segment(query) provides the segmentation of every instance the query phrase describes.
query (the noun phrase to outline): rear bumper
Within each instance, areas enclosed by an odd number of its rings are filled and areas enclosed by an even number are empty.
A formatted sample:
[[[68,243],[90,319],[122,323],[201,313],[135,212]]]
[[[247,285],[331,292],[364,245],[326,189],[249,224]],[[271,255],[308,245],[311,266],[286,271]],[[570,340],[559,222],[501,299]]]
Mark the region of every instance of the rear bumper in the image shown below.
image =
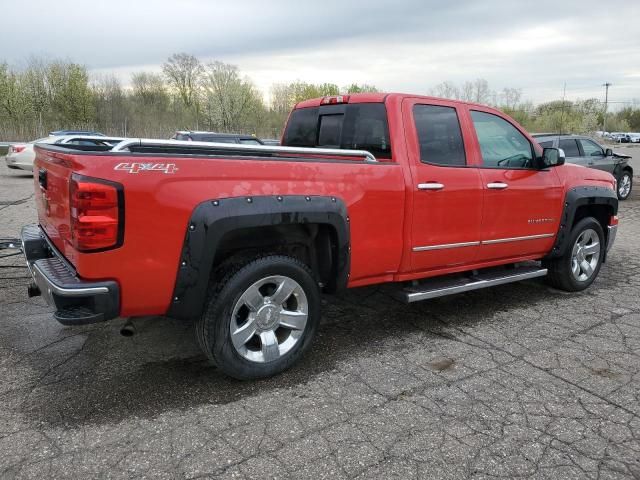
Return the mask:
[[[12,156],[6,156],[5,159],[8,168],[15,169],[20,169],[29,171],[33,171],[33,164],[29,163],[21,162],[19,158],[16,158]]]
[[[38,225],[28,225],[22,228],[21,236],[23,251],[36,288],[30,287],[30,295],[39,293],[44,297],[48,304],[56,308],[54,318],[64,325],[82,325],[104,321],[117,317],[119,313],[119,285],[114,281],[86,281],[79,278],[73,268],[55,248],[47,240],[45,235]]]

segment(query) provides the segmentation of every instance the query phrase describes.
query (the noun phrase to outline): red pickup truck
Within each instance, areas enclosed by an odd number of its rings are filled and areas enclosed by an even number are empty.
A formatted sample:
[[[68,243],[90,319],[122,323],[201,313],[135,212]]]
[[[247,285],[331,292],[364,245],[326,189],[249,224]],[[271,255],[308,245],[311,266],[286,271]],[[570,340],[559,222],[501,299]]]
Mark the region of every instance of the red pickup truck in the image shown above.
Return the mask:
[[[410,302],[541,276],[556,288],[579,292],[593,282],[616,236],[618,203],[613,176],[601,171],[565,164],[561,149],[542,148],[512,119],[491,107],[415,95],[375,93],[326,97],[298,103],[289,117],[280,146],[259,146],[138,139],[112,139],[117,145],[69,139],[62,145],[37,145],[34,177],[39,224],[23,228],[24,251],[34,279],[29,294],[41,294],[56,308],[55,319],[68,326],[123,317],[161,315],[196,320],[197,337],[205,353],[227,374],[241,379],[274,375],[294,363],[309,347],[320,320],[321,292],[394,281],[399,299]]]

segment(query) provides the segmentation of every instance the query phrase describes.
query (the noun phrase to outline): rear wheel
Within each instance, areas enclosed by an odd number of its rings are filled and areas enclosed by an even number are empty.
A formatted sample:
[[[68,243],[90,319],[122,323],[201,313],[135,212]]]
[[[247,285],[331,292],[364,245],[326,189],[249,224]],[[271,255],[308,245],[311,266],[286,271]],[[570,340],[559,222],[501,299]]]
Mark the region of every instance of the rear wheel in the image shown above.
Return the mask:
[[[595,279],[599,272],[605,251],[604,234],[601,226],[595,218],[588,217],[579,221],[572,229],[569,246],[561,257],[544,262],[548,269],[547,282],[555,287],[567,291],[580,291],[586,289]]]
[[[623,171],[617,180],[617,184],[618,188],[617,191],[618,199],[622,200],[626,200],[629,196],[631,192],[632,188],[632,183],[633,181],[631,173],[628,171]]]
[[[209,302],[197,325],[200,343],[206,353],[223,372],[236,378],[247,379],[272,376],[288,368],[296,362],[309,347],[318,325],[320,317],[320,291],[308,267],[292,257],[274,255],[256,259],[227,273],[212,283]]]

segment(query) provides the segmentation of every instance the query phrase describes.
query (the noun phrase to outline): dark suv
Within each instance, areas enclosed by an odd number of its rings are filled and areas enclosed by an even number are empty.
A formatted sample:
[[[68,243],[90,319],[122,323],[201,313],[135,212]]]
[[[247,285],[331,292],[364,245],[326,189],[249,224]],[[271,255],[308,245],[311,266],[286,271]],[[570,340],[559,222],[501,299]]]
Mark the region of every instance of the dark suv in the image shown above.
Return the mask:
[[[620,200],[626,200],[631,193],[633,178],[633,171],[628,162],[631,156],[615,153],[611,149],[603,147],[592,139],[586,136],[550,134],[534,134],[533,136],[542,148],[549,147],[559,148],[564,151],[567,162],[587,167],[606,171],[612,174],[617,180],[617,195]]]
[[[264,143],[259,139],[253,136],[249,135],[221,133],[198,131],[178,131],[170,138],[174,140],[194,141],[224,143],[230,143],[252,145],[263,145]]]

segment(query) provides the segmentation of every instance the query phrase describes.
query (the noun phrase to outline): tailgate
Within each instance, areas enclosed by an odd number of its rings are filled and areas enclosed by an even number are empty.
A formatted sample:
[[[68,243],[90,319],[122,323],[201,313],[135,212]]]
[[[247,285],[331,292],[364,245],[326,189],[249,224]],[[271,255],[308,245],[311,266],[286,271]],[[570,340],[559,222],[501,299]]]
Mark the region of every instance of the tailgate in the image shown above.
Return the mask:
[[[34,176],[35,198],[38,214],[39,223],[55,247],[73,263],[70,245],[70,220],[69,187],[70,178],[73,171],[73,160],[70,155],[44,150],[35,146],[36,156],[34,162]]]

